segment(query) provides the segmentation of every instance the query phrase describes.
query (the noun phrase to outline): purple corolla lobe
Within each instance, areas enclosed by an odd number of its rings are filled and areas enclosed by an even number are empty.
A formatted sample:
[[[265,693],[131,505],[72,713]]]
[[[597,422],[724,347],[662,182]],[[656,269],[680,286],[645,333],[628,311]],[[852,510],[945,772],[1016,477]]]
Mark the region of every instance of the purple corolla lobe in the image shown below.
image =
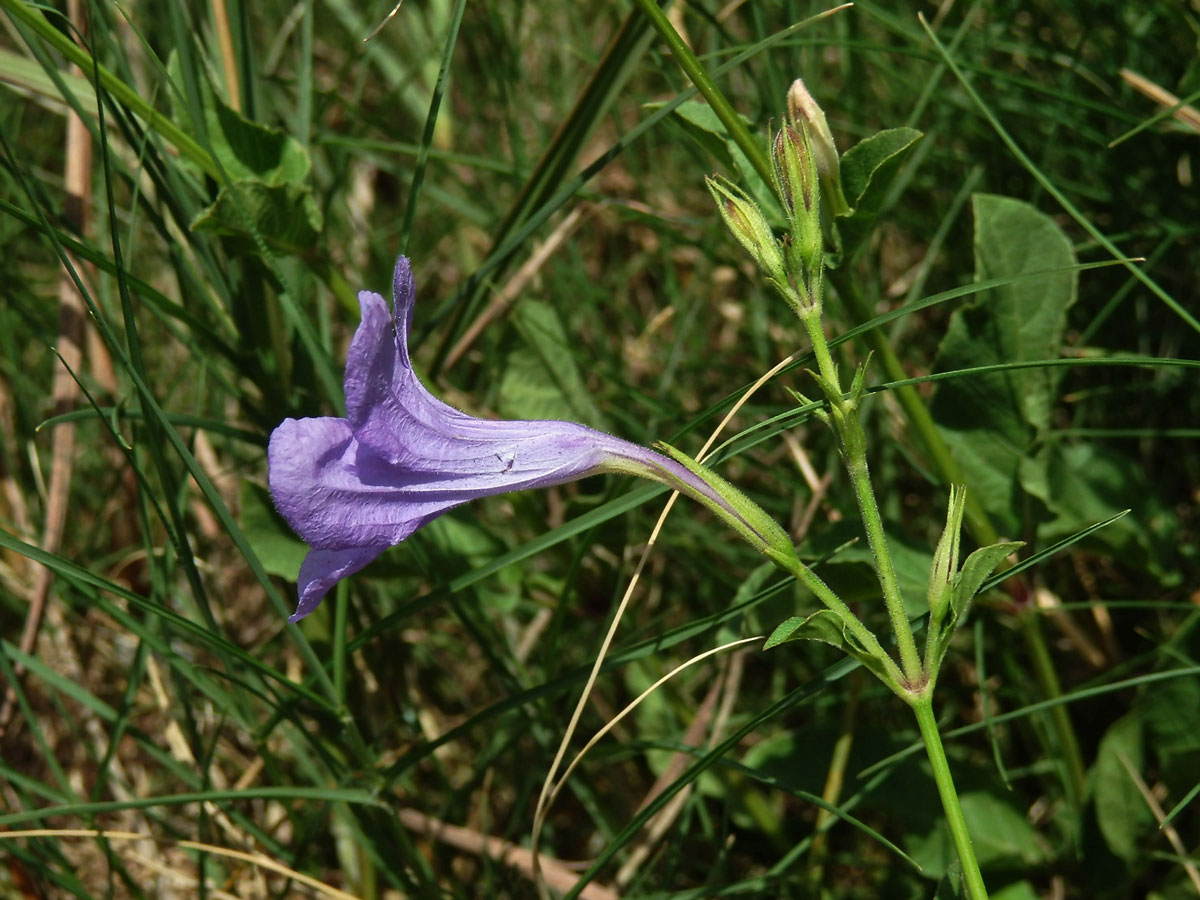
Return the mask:
[[[311,547],[298,576],[299,602],[292,623],[312,612],[337,581],[360,570],[388,548],[453,507],[484,496],[560,484],[601,472],[626,472],[661,481],[702,501],[753,539],[769,545],[775,536],[760,534],[775,524],[764,525],[752,514],[755,526],[709,482],[723,483],[653,451],[578,424],[560,421],[495,421],[471,417],[436,399],[421,383],[412,369],[407,346],[415,293],[409,260],[401,255],[396,264],[394,282],[395,316],[382,296],[366,290],[358,294],[363,318],[349,349],[344,381],[347,418],[286,419],[271,434],[268,451],[270,492],[281,515]]]

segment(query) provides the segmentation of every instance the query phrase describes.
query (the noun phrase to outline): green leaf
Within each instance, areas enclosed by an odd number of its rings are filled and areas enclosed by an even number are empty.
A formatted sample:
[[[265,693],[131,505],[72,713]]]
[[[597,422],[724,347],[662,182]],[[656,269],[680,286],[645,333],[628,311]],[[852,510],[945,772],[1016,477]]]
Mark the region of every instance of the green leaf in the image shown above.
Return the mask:
[[[1030,823],[1026,815],[1004,796],[985,790],[961,792],[960,801],[979,864],[984,867],[1024,869],[1045,861],[1048,854],[1036,830]],[[905,848],[921,865],[927,876],[941,878],[956,860],[956,854],[945,821],[937,820],[931,831],[923,835],[912,832],[905,842]]]
[[[497,409],[502,416],[519,419],[561,419],[581,422],[603,430],[604,422],[576,362],[576,349],[552,306],[541,301],[525,300],[513,310],[512,321],[522,342],[508,354],[498,390]]]
[[[1002,542],[978,549],[970,554],[963,565],[961,573],[955,580],[951,602],[953,619],[961,616],[984,582],[1001,562],[1014,552],[1024,546],[1024,542]]]
[[[990,895],[991,900],[1039,900],[1039,895],[1031,883],[1027,881],[1021,881],[1009,885],[997,891],[992,891]]]
[[[729,140],[725,128],[709,105],[703,101],[692,100],[681,104],[672,112],[672,120],[682,128],[692,140],[699,145],[703,152],[725,167],[733,167],[733,160],[728,148]],[[654,108],[662,107],[661,103],[650,104]]]
[[[1126,764],[1136,772],[1142,771],[1144,766],[1144,745],[1142,718],[1136,712],[1127,715],[1111,725],[1101,740],[1091,776],[1095,812],[1100,832],[1110,850],[1126,862],[1133,862],[1139,855],[1139,840],[1154,826],[1154,818],[1130,775]]]
[[[311,162],[307,151],[299,141],[282,131],[253,122],[223,102],[213,89],[208,78],[202,76],[198,80],[203,116],[203,131],[191,120],[186,103],[176,103],[176,115],[185,130],[207,145],[230,182],[248,180],[259,181],[269,185],[298,184],[306,178],[311,167]],[[168,64],[168,73],[175,85],[182,82],[178,57],[173,54]]]
[[[250,481],[243,480],[239,491],[240,525],[244,536],[267,573],[280,576],[290,581],[296,581],[301,563],[308,551],[308,546],[298,539],[286,523],[277,513],[266,489]]]
[[[1107,518],[1123,509],[1134,509],[1135,513],[1096,533],[1088,540],[1106,549],[1126,567],[1151,574],[1164,586],[1178,586],[1183,580],[1178,557],[1180,521],[1143,466],[1114,448],[1095,443],[1073,443],[1054,441],[1049,445],[1045,458],[1047,490],[1043,499],[1053,517],[1039,526],[1038,540],[1049,543],[1078,531],[1084,524]]]
[[[197,215],[190,225],[194,230],[236,238],[246,243],[245,252],[257,253],[253,236],[260,235],[271,248],[282,253],[301,255],[308,252],[317,244],[323,224],[323,216],[308,187],[293,184],[269,185],[263,182],[246,180],[235,182],[221,189],[215,202]]]
[[[943,629],[937,636],[936,645],[930,665],[932,671],[937,672],[948,650],[955,631],[962,622],[969,604],[983,584],[1001,561],[1024,545],[1024,542],[1003,542],[978,549],[968,556],[961,571],[954,576],[950,599],[950,607],[945,620]]]
[[[873,227],[885,195],[897,170],[922,133],[912,128],[897,128],[882,131],[861,141],[841,156],[840,169],[843,192],[850,211],[848,217],[836,219],[835,227],[840,250],[835,256],[834,263],[840,264],[841,260],[850,259],[862,245]]]
[[[844,194],[854,216],[861,212],[877,212],[879,199],[903,157],[923,135],[919,130],[902,127],[882,131],[861,141],[841,156],[841,175]]]
[[[1053,369],[1026,369],[999,372],[941,382],[933,400],[933,414],[967,477],[967,484],[1004,533],[1020,531],[1023,485],[1045,484],[1044,462],[1035,452],[1050,426],[1050,413],[1056,398],[1059,376]],[[1076,299],[1076,273],[1058,272],[1016,281],[978,294],[953,314],[937,358],[936,371],[1058,357],[1068,309]],[[1012,277],[1042,270],[1069,267],[1076,263],[1070,242],[1054,221],[1022,201],[990,195],[974,196],[976,272],[977,280]]]
[[[858,660],[866,667],[887,683],[891,682],[882,656],[870,652],[854,639],[840,616],[832,610],[818,610],[807,617],[796,616],[789,618],[776,627],[763,646],[764,651],[787,642],[799,640],[814,640],[832,645]]]
[[[1200,683],[1195,679],[1181,679],[1176,682],[1159,685],[1144,695],[1140,704],[1147,734],[1147,745],[1154,754],[1156,775],[1165,785],[1171,797],[1176,798],[1191,790],[1200,780]]]

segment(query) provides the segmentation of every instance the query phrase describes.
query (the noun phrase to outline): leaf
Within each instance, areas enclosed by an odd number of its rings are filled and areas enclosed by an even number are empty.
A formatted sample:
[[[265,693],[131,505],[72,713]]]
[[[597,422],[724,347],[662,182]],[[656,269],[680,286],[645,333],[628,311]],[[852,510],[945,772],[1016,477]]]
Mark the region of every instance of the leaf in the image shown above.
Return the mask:
[[[833,261],[836,265],[851,258],[863,244],[873,227],[887,190],[898,168],[917,140],[923,136],[921,132],[910,128],[897,128],[882,131],[861,141],[842,155],[840,165],[842,189],[850,209],[849,216],[835,221],[836,239],[840,247]]]
[[[990,896],[991,900],[1039,900],[1039,895],[1031,883],[1027,881],[1021,881],[1009,885],[997,891],[991,891]]]
[[[192,229],[240,239],[246,252],[255,253],[254,235],[259,235],[273,249],[282,253],[299,255],[308,252],[317,244],[323,224],[323,217],[308,187],[291,184],[272,186],[262,182],[248,180],[235,182],[221,189],[214,203],[197,215],[191,224]]]
[[[878,211],[878,201],[903,157],[923,135],[919,130],[902,127],[882,131],[862,140],[842,155],[840,164],[843,192],[853,213]]]
[[[298,184],[306,178],[311,167],[310,157],[302,144],[282,131],[253,122],[226,104],[213,89],[209,79],[203,75],[198,79],[203,116],[203,130],[196,126],[185,103],[176,103],[176,115],[182,127],[210,149],[230,182],[252,180],[271,185]],[[173,53],[168,64],[168,75],[176,85],[182,81],[178,57]]]
[[[1178,586],[1183,580],[1176,555],[1180,522],[1155,484],[1151,481],[1145,468],[1116,449],[1096,443],[1074,443],[1055,441],[1048,447],[1045,459],[1047,490],[1042,498],[1053,518],[1038,527],[1039,540],[1049,543],[1078,531],[1083,524],[1107,518],[1123,509],[1134,509],[1136,514],[1121,519],[1088,539],[1103,548],[1127,567],[1152,574],[1164,586]]]
[[[797,640],[814,640],[832,645],[858,660],[871,671],[887,683],[891,683],[882,657],[871,653],[854,639],[847,629],[841,617],[832,610],[824,609],[813,613],[807,617],[793,616],[776,627],[763,646],[765,651],[784,643]]]
[[[724,166],[732,167],[733,161],[728,149],[728,136],[725,128],[709,105],[703,101],[692,100],[681,104],[673,111],[673,119],[702,149],[705,153]],[[663,104],[653,104],[657,107]]]
[[[267,490],[258,484],[243,479],[239,493],[240,525],[244,536],[267,573],[280,576],[290,581],[296,581],[301,563],[308,551],[308,546],[298,539],[275,510]]]
[[[1058,376],[1048,369],[1025,369],[942,381],[933,400],[933,414],[967,477],[967,485],[1004,532],[1020,531],[1023,484],[1045,484],[1044,461],[1034,452],[1050,427],[1050,414],[1057,395]],[[953,315],[937,356],[936,371],[1024,360],[1058,357],[1068,310],[1076,299],[1076,272],[1055,272],[981,292]],[[973,199],[975,220],[976,279],[992,279],[1075,265],[1075,256],[1066,236],[1051,219],[1022,201],[990,195],[976,195]]]
[[[1144,767],[1143,730],[1141,716],[1135,712],[1125,716],[1110,726],[1100,743],[1091,776],[1095,814],[1102,837],[1113,854],[1128,862],[1133,862],[1140,854],[1139,839],[1153,827],[1154,819],[1130,775],[1126,763],[1139,773]]]
[[[1175,679],[1157,686],[1144,694],[1140,701],[1147,737],[1147,745],[1154,754],[1157,775],[1167,788],[1172,797],[1177,798],[1193,788],[1200,779],[1200,683],[1195,679]]]
[[[1014,552],[1024,546],[1024,542],[1002,542],[978,549],[971,553],[966,560],[959,575],[955,580],[951,602],[953,619],[961,616],[984,582],[1001,562]]]
[[[1026,868],[1046,861],[1048,854],[1037,833],[1024,813],[1004,796],[984,789],[960,793],[960,801],[979,864],[986,868]],[[957,860],[949,832],[944,820],[938,819],[928,833],[910,832],[904,843],[906,849],[921,865],[927,876],[941,878]]]
[[[512,321],[522,341],[508,355],[498,389],[497,409],[502,416],[519,419],[561,419],[581,422],[603,430],[604,423],[576,362],[575,349],[554,308],[541,301],[525,300],[512,311]]]
[[[968,556],[960,572],[955,575],[950,598],[950,607],[944,622],[943,629],[939,632],[929,665],[932,671],[938,671],[947,652],[955,632],[963,620],[970,603],[983,584],[1001,561],[1024,545],[1024,542],[1003,542],[978,549]]]

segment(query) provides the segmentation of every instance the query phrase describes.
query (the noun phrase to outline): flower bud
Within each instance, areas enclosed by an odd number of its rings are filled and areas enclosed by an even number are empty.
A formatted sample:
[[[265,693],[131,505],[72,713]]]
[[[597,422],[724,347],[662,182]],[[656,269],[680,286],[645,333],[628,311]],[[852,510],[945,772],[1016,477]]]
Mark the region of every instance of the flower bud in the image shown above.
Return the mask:
[[[798,132],[789,125],[784,125],[776,136],[774,143],[774,169],[783,202],[790,216],[800,206],[804,212],[810,210],[817,204],[819,196],[816,181],[816,171],[812,164],[813,157],[811,145],[805,134]]]
[[[806,284],[811,274],[822,267],[823,241],[820,222],[819,185],[811,142],[804,126],[798,131],[786,123],[776,136],[774,143],[773,166],[777,190],[787,214],[790,242],[787,249],[788,271],[797,283]]]
[[[962,523],[965,509],[965,487],[951,485],[946,525],[933,556],[927,592],[931,624],[939,624],[944,619],[951,605],[955,577],[957,573]]]
[[[803,129],[808,135],[816,169],[825,188],[833,213],[838,216],[848,215],[850,211],[844,197],[841,185],[839,155],[824,113],[809,92],[801,79],[796,79],[789,90],[787,98],[789,119],[794,128]]]
[[[771,228],[765,217],[755,203],[728,181],[718,178],[706,178],[706,183],[728,228],[737,240],[744,246],[767,276],[775,283],[787,285],[787,278],[783,254]]]

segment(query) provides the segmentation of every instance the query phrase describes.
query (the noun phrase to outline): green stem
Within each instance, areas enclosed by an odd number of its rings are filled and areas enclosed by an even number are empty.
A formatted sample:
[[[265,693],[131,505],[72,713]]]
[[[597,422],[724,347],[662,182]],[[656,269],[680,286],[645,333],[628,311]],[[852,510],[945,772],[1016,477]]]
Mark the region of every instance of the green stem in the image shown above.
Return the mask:
[[[823,580],[797,559],[791,560],[777,559],[773,557],[776,563],[792,574],[807,588],[813,593],[824,606],[838,614],[850,634],[871,654],[882,660],[897,690],[900,690],[907,680],[874,635]]]
[[[36,33],[42,40],[80,68],[88,76],[97,75],[100,85],[154,130],[175,146],[178,151],[216,180],[221,181],[220,171],[211,154],[167,117],[157,111],[128,85],[106,68],[95,63],[92,56],[52,25],[40,11],[19,0],[0,0],[0,6],[14,19]]]
[[[933,711],[930,692],[926,691],[910,699],[927,752],[945,815],[962,869],[965,896],[970,900],[987,900],[988,896],[946,757]]]
[[[833,363],[820,318],[820,305],[819,301],[810,313],[801,317],[809,335],[823,382],[831,388],[829,400],[836,408],[831,422],[837,431],[844,455],[844,462],[851,481],[872,554],[875,560],[877,576],[896,639],[907,684],[910,688],[921,683],[922,666],[911,624],[903,600],[869,472],[865,440],[856,397],[849,402],[843,398],[836,368]]]
[[[704,98],[767,186],[773,183],[772,169],[763,143],[753,137],[747,126],[709,75],[703,65],[675,29],[655,0],[636,0],[636,4],[670,48],[677,64]]]
[[[945,484],[967,484],[965,520],[971,534],[981,547],[999,542],[1001,538],[980,502],[978,491],[972,491],[964,473],[951,453],[921,396],[913,385],[904,385],[895,389],[893,393],[933,467]],[[1082,756],[1067,707],[1060,704],[1052,708],[1051,725],[1055,732],[1066,764],[1065,790],[1077,811],[1085,791],[1086,779]],[[1040,693],[1048,700],[1060,699],[1062,691],[1037,615],[1022,615],[1015,616],[1031,659]],[[829,271],[829,276],[854,325],[870,321],[872,313],[860,289],[845,268]],[[872,329],[862,334],[890,381],[904,380],[910,377],[880,329]]]
[[[929,410],[914,385],[897,386],[892,392],[935,469],[947,484],[966,484],[966,477],[941,436]],[[828,271],[828,276],[849,314],[852,324],[859,325],[874,318],[866,299],[845,267]],[[902,381],[910,377],[883,332],[877,328],[861,335],[891,381]],[[1002,540],[979,501],[978,492],[968,490],[964,517],[973,536],[982,547]]]

